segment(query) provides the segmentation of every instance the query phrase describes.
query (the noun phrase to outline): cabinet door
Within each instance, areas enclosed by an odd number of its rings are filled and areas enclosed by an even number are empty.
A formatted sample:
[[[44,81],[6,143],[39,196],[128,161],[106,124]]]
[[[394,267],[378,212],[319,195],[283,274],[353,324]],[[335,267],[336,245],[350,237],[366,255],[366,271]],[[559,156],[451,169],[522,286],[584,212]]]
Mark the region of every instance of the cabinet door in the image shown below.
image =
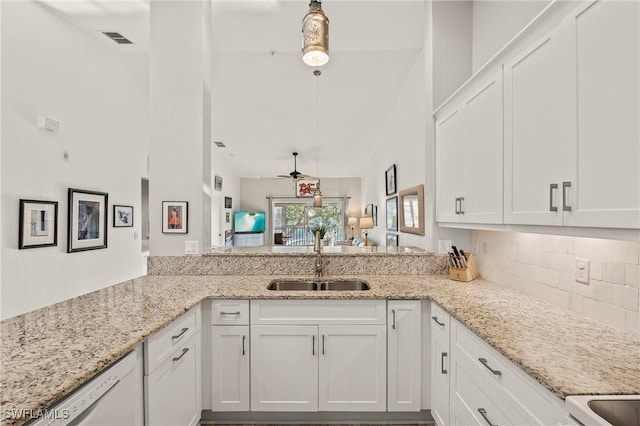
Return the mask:
[[[502,199],[503,195],[503,113],[502,68],[487,79],[478,81],[464,103],[464,165],[463,170],[456,166],[459,180],[464,176],[465,184],[464,198],[461,204],[463,213],[460,217],[461,221],[467,223],[502,223],[503,215]]]
[[[566,68],[559,52],[562,37],[558,31],[554,31],[504,66],[504,194],[505,224],[562,225],[562,207],[559,203],[564,172],[562,163],[570,155],[566,149],[567,107],[562,104],[567,102]]]
[[[319,384],[319,407],[321,411],[385,411],[386,404],[386,325],[325,325],[319,327],[320,335]]]
[[[145,377],[147,404],[146,423],[151,426],[162,425],[172,426],[177,425],[196,425],[200,422],[201,408],[200,349],[200,334],[198,333],[185,342],[149,375]]]
[[[421,405],[421,305],[420,301],[406,300],[408,301],[388,301],[388,308],[387,335],[388,371],[387,375],[388,383],[388,411],[420,411]]]
[[[261,326],[251,326],[251,411],[318,411],[318,326],[289,326],[285,325]]]
[[[213,326],[211,332],[211,358],[212,407],[212,411],[249,411],[250,404],[249,383],[249,326]]]
[[[460,218],[457,198],[462,197],[464,190],[464,171],[462,167],[464,163],[464,126],[461,109],[457,109],[436,120],[436,196],[437,222],[458,222]]]
[[[438,426],[445,426],[450,424],[449,415],[449,360],[450,354],[449,345],[449,341],[432,332],[431,339],[431,413]]]
[[[577,131],[577,137],[572,137],[574,158],[570,163],[571,171],[568,180],[572,182],[572,187],[567,190],[571,212],[565,212],[565,225],[624,228],[640,228],[640,93],[640,3],[636,1],[595,1],[582,8],[572,15],[569,25],[572,38],[571,49],[568,53],[574,62],[571,68],[578,99],[573,105],[576,119],[573,126]]]

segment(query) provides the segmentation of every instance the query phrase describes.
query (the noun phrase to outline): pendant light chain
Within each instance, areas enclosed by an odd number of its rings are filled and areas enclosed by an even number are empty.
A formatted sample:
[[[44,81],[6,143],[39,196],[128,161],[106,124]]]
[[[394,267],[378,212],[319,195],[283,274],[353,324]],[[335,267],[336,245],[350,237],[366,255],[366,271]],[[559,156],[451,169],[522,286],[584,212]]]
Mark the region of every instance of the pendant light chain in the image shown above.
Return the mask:
[[[316,69],[313,73],[316,77],[316,143],[316,176],[318,180],[316,186],[313,197],[313,207],[317,208],[322,207],[322,194],[320,188],[319,165],[319,87],[318,78],[321,74],[321,71]]]

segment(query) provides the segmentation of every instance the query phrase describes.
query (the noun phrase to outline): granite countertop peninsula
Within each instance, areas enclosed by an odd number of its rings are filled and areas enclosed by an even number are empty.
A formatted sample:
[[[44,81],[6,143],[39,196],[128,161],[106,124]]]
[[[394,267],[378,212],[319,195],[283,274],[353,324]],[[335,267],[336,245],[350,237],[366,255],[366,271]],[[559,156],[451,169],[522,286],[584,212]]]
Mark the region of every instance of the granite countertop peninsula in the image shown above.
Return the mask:
[[[640,394],[640,336],[620,331],[507,288],[481,280],[466,283],[451,281],[444,275],[339,275],[331,278],[358,278],[368,282],[372,290],[360,292],[277,292],[266,290],[267,283],[276,278],[309,278],[309,276],[275,275],[224,275],[174,276],[148,275],[2,321],[0,331],[1,409],[41,409],[49,407],[204,299],[431,299],[560,398],[570,395],[597,394]],[[1,424],[18,424],[22,422],[3,419]]]
[[[203,253],[202,256],[233,255],[247,256],[262,255],[266,256],[275,255],[292,255],[290,256],[310,254],[315,255],[314,246],[296,246],[272,245],[270,246],[259,246],[249,247],[235,246],[215,248],[208,252]],[[387,247],[383,246],[345,246],[338,245],[334,246],[324,246],[322,249],[322,255],[371,255],[375,256],[388,255],[421,255],[430,254],[426,250],[415,247],[407,246],[391,246]]]

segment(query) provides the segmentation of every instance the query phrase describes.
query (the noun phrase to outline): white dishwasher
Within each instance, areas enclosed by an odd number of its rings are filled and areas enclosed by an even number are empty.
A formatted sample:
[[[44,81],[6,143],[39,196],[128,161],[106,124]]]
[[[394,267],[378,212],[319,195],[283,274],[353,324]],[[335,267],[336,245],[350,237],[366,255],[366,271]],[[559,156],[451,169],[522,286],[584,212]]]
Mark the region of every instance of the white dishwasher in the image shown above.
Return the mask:
[[[143,389],[142,344],[136,349],[121,359],[79,388],[61,402],[41,413],[42,418],[30,424],[39,426],[50,425],[85,425],[90,426],[143,425],[144,406]]]

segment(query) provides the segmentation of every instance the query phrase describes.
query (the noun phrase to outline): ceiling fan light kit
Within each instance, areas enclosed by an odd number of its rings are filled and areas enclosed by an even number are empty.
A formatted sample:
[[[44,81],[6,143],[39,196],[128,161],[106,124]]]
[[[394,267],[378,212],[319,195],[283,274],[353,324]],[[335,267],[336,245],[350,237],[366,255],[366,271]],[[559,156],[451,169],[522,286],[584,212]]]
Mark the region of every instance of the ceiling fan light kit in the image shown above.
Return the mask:
[[[303,25],[302,29],[303,37],[303,62],[308,65],[314,67],[319,67],[327,63],[329,59],[329,49],[328,45],[329,37],[329,20],[322,9],[320,0],[311,0],[308,12],[303,19]]]

